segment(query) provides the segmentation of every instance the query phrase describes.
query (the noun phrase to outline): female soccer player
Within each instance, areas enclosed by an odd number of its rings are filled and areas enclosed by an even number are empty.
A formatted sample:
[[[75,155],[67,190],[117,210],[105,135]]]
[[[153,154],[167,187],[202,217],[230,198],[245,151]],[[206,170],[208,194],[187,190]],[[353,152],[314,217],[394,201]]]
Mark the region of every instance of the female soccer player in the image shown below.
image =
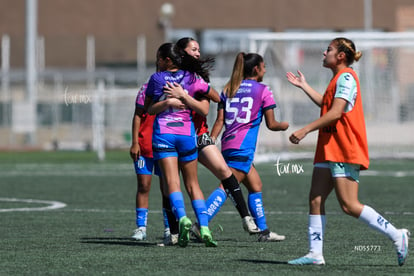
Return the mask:
[[[228,194],[239,213],[242,220],[243,229],[251,234],[259,233],[258,229],[249,213],[248,209],[238,182],[236,178],[226,163],[220,151],[210,137],[206,117],[193,112],[193,121],[196,129],[198,149],[198,161],[211,171],[222,183],[218,188],[213,191],[206,201],[207,212],[209,221],[215,216],[226,200]],[[200,59],[200,48],[198,42],[192,38],[188,37],[184,37],[177,41],[176,45],[193,57]],[[199,100],[209,108],[209,98],[216,102],[220,102],[220,96],[211,86],[208,97],[203,97]],[[197,226],[193,226],[192,229],[194,234],[198,236]],[[209,83],[208,76],[203,79]],[[178,95],[183,95],[182,92]]]
[[[275,120],[274,109],[276,106],[272,93],[267,86],[261,83],[266,70],[263,59],[260,55],[252,53],[247,54],[243,53],[239,53],[236,58],[232,74],[221,95],[221,101],[218,108],[218,112],[216,121],[211,132],[211,136],[214,141],[225,125],[225,129],[221,141],[222,153],[226,162],[239,182],[242,182],[248,190],[248,203],[250,211],[260,231],[259,237],[259,241],[277,241],[284,240],[285,236],[274,233],[269,231],[266,221],[262,197],[262,183],[260,177],[253,164],[254,156],[260,124],[264,115],[268,129],[275,131],[287,130],[289,124],[286,122],[279,122]]]
[[[178,225],[175,221],[175,217],[172,213],[171,206],[169,201],[168,194],[163,188],[161,173],[158,167],[154,162],[152,148],[152,138],[153,126],[155,115],[149,115],[144,108],[145,100],[145,93],[148,83],[145,83],[141,88],[137,94],[135,108],[132,125],[132,144],[130,148],[130,155],[134,162],[134,166],[137,177],[136,208],[136,223],[137,227],[134,231],[132,238],[139,241],[146,240],[146,231],[148,211],[148,201],[152,178],[153,169],[155,174],[159,176],[161,190],[163,197],[164,233],[164,244],[174,244],[178,242]],[[177,100],[172,102],[178,108],[183,104]]]
[[[324,53],[323,66],[332,70],[333,76],[323,96],[309,86],[303,74],[298,70],[298,76],[290,72],[286,73],[289,82],[303,90],[315,104],[321,108],[320,118],[292,134],[289,139],[292,143],[297,144],[310,132],[319,130],[319,133],[314,162],[314,167],[309,198],[309,204],[310,208],[308,233],[309,245],[309,253],[303,257],[287,262],[293,265],[325,265],[323,254],[323,242],[326,222],[325,213],[325,201],[330,193],[334,188],[340,205],[345,213],[362,221],[385,235],[393,241],[397,252],[399,266],[403,265],[408,255],[408,240],[410,233],[405,229],[397,229],[371,207],[361,204],[358,199],[359,172],[368,168],[369,164],[367,140],[359,79],[354,70],[350,67],[353,62],[360,59],[362,53],[356,50],[354,43],[350,39],[340,37],[333,39]]]
[[[183,196],[180,187],[179,169],[181,170],[186,189],[192,201],[192,205],[200,225],[201,236],[207,247],[218,245],[213,239],[209,228],[206,207],[203,194],[199,186],[197,175],[197,150],[195,129],[191,117],[191,109],[206,116],[209,110],[193,97],[197,94],[209,94],[209,85],[199,76],[208,73],[208,65],[183,52],[179,52],[173,43],[165,43],[157,50],[157,64],[160,71],[152,75],[148,84],[146,96],[149,103],[149,114],[156,114],[152,143],[154,158],[159,164],[168,187],[170,201],[176,216],[179,220],[179,237],[178,244],[183,247],[187,246],[189,239],[189,233],[192,223],[186,215]],[[170,106],[164,90],[167,82],[178,83],[187,91],[189,96],[181,99],[185,105],[181,108],[174,108]]]

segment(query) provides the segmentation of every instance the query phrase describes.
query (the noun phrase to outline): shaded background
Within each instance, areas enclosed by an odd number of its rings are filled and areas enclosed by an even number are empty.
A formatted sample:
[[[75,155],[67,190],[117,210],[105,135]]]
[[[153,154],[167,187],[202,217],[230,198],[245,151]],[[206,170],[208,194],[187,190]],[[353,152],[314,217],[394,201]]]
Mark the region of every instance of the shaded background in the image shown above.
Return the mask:
[[[219,91],[229,77],[235,55],[240,51],[253,51],[264,55],[268,70],[264,82],[271,86],[278,104],[278,118],[290,121],[292,130],[318,117],[319,112],[306,97],[285,81],[285,71],[302,70],[311,84],[322,93],[330,79],[330,72],[321,66],[322,53],[331,39],[338,35],[349,35],[365,55],[355,67],[361,79],[370,146],[380,155],[410,155],[414,139],[409,135],[414,129],[414,83],[411,66],[414,61],[414,3],[409,0],[317,0],[203,1],[173,0],[169,1],[119,0],[0,0],[0,28],[2,61],[0,101],[0,150],[34,149],[39,150],[96,150],[102,159],[106,149],[128,148],[130,141],[130,129],[135,97],[139,87],[154,72],[155,51],[163,41],[175,41],[182,36],[192,36],[200,42],[202,53],[216,58],[211,84]],[[291,151],[285,133],[276,135],[261,128],[258,152]],[[27,24],[29,3],[35,4],[35,38],[32,48],[28,47],[28,32],[34,25]],[[313,135],[299,149],[305,152],[312,149],[317,136]],[[213,103],[208,118],[210,125],[215,117],[215,106]],[[27,70],[31,60],[32,71]]]

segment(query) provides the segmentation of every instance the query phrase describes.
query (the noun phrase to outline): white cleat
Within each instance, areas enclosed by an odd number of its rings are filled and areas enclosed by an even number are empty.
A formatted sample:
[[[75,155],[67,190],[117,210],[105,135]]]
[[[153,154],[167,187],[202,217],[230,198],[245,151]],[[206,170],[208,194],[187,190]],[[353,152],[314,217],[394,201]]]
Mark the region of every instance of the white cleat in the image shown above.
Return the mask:
[[[157,245],[161,247],[168,246],[173,246],[178,244],[178,236],[180,235],[176,234],[169,234],[171,235],[166,238],[164,238],[163,242],[158,244]]]
[[[402,266],[405,262],[408,256],[408,242],[411,234],[410,233],[407,229],[401,229],[399,230],[401,233],[401,239],[399,240],[394,242],[394,245],[396,249],[397,253],[398,262],[399,266]]]
[[[169,243],[171,239],[171,237],[170,228],[166,228],[164,229],[163,244],[165,245]]]
[[[257,226],[254,221],[254,220],[251,216],[247,216],[243,218],[242,219],[243,229],[247,232],[251,234],[256,234],[260,232],[259,228]]]
[[[135,229],[133,234],[132,239],[134,239],[138,241],[142,241],[146,240],[146,227],[138,227],[140,228]]]
[[[258,242],[276,242],[285,240],[285,236],[284,235],[280,235],[274,232],[270,232],[266,233],[263,233],[259,234]]]
[[[170,239],[169,238],[171,234],[170,231],[170,227],[169,229],[168,227],[164,229],[164,237],[162,238],[166,239]]]
[[[293,265],[325,265],[325,261],[323,255],[316,254],[310,253],[302,257],[289,261],[288,260],[288,264]]]
[[[171,234],[170,239],[170,244],[168,245],[174,245],[178,244],[178,240],[179,236],[178,234]]]

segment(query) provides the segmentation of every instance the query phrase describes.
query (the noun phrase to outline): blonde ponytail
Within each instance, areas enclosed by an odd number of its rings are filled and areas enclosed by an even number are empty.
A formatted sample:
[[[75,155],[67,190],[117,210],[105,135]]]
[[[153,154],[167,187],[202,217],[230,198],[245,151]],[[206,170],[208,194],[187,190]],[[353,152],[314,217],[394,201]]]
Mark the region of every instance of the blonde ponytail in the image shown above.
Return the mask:
[[[227,83],[224,88],[224,93],[230,98],[234,97],[234,96],[239,88],[242,81],[243,81],[244,77],[244,55],[246,55],[242,52],[239,52],[237,56],[234,64],[232,74],[230,79]]]

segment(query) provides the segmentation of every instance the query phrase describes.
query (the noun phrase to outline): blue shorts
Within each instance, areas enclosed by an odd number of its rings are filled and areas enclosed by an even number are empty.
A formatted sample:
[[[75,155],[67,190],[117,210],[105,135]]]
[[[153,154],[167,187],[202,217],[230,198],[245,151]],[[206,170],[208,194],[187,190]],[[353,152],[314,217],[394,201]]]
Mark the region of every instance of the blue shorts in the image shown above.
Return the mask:
[[[164,159],[170,157],[178,157],[178,161],[186,162],[191,161],[197,159],[198,155],[197,145],[196,140],[197,136],[192,136],[169,134],[162,134],[158,135],[153,136],[152,144],[154,160]]]
[[[237,149],[228,149],[222,152],[222,153],[225,160],[228,166],[235,169],[239,170],[247,174],[248,174],[253,163],[254,155],[255,151],[252,149],[247,149],[243,150]]]
[[[320,168],[329,168],[331,172],[331,176],[334,178],[343,177],[349,177],[353,179],[359,184],[360,165],[358,164],[345,163],[337,162],[333,162],[327,161],[329,162],[317,163],[313,166]]]
[[[157,162],[154,162],[154,159],[150,157],[139,156],[138,160],[134,162],[134,166],[136,174],[143,175],[151,175],[154,170],[154,174],[158,176],[161,176],[161,171],[159,167]]]

